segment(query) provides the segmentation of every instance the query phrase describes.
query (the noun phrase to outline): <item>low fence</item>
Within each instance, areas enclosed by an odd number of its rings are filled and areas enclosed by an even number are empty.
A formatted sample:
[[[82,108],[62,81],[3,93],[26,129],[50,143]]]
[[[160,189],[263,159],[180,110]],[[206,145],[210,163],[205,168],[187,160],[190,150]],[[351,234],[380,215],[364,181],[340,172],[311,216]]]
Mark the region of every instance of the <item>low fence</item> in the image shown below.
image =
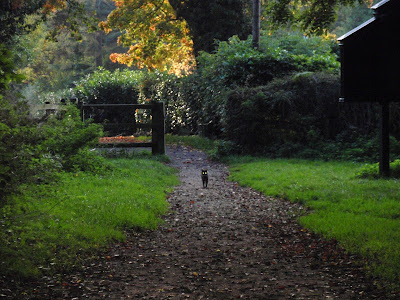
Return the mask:
[[[116,126],[125,128],[126,130],[135,131],[140,128],[143,129],[151,129],[152,133],[152,138],[151,142],[138,142],[126,144],[118,144],[118,147],[145,147],[152,148],[152,154],[165,154],[165,110],[163,102],[154,102],[150,104],[87,104],[79,102],[77,105],[80,110],[82,120],[91,118],[88,110],[95,108],[105,110],[112,108],[116,108],[132,110],[133,113],[137,109],[149,110],[151,115],[151,123],[136,123],[135,114],[132,114],[131,122],[125,123],[118,122],[114,124],[105,124],[105,126]],[[54,114],[63,109],[65,103],[59,104],[53,104],[47,103],[45,104],[37,105],[30,107],[30,114],[34,117],[41,112],[47,116]]]
[[[137,109],[143,109],[151,111],[151,123],[136,123],[136,120],[134,120],[130,123],[118,123],[117,125],[120,127],[130,127],[127,129],[135,130],[139,128],[152,130],[152,138],[151,142],[146,142],[123,144],[118,144],[118,147],[152,147],[152,155],[159,154],[165,154],[165,117],[164,102],[154,102],[150,104],[79,104],[78,107],[80,108],[82,120],[87,119],[91,117],[87,114],[88,109],[94,108],[106,110],[110,108],[132,109],[134,111]],[[107,124],[108,126],[112,126],[114,124]]]

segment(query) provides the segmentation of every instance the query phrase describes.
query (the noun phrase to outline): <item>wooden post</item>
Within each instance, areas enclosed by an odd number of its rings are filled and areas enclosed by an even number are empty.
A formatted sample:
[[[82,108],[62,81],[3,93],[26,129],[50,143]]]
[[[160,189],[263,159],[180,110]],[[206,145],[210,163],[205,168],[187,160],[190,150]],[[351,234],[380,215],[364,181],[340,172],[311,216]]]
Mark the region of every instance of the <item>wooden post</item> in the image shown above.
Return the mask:
[[[84,104],[83,102],[79,100],[77,103],[77,106],[80,111],[80,116],[83,123],[85,120],[84,108]]]
[[[162,102],[154,102],[152,108],[152,154],[154,155],[159,154],[164,155],[165,153],[165,134],[164,111],[164,103]]]
[[[380,152],[379,171],[381,176],[386,177],[390,177],[390,155],[389,120],[389,102],[384,101],[380,103]]]

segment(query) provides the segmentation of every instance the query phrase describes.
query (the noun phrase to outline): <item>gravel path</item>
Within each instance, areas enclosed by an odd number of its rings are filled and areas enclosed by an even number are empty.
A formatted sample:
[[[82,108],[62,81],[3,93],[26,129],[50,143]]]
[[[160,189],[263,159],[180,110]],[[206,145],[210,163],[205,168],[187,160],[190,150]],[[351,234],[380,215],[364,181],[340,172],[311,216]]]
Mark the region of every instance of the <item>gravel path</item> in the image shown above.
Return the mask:
[[[354,258],[345,254],[334,241],[327,241],[301,228],[296,221],[296,216],[303,211],[301,206],[264,196],[252,189],[240,187],[235,183],[227,181],[228,168],[224,165],[208,161],[203,153],[180,146],[169,146],[168,153],[174,167],[179,168],[181,183],[168,198],[172,210],[165,217],[165,224],[158,230],[150,232],[131,233],[127,242],[113,246],[100,258],[88,261],[83,271],[66,277],[62,285],[58,284],[48,296],[63,299],[203,299],[386,299],[385,294],[376,288],[354,262]],[[201,182],[201,167],[207,167],[209,171],[209,188],[203,190]]]

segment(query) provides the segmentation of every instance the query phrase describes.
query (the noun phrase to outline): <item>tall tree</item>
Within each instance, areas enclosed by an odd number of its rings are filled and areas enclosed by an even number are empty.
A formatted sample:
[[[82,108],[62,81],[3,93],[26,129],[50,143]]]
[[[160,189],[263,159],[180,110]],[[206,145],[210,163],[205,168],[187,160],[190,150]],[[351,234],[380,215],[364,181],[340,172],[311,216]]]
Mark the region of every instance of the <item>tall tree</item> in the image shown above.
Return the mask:
[[[373,16],[373,12],[370,8],[370,3],[366,4],[358,4],[352,7],[340,7],[337,14],[337,18],[336,22],[331,25],[330,31],[338,36],[340,36],[366,21]],[[375,0],[374,3],[379,1]]]
[[[311,34],[322,34],[326,32],[329,27],[336,19],[337,11],[340,5],[346,6],[353,5],[356,3],[372,3],[372,0],[269,0],[267,3],[265,12],[270,23],[276,25],[288,24],[293,24],[300,27],[301,30]]]
[[[119,66],[109,61],[109,55],[114,52],[128,50],[117,45],[118,31],[106,36],[104,31],[97,27],[97,31],[88,33],[88,26],[78,22],[74,38],[69,30],[68,11],[60,9],[48,16],[46,21],[38,25],[36,29],[15,38],[16,44],[13,48],[13,52],[17,56],[15,61],[20,73],[25,75],[24,84],[20,86],[22,94],[29,100],[37,101],[38,95],[71,87],[75,81],[101,66],[111,70]],[[88,15],[93,15],[93,10],[98,19],[105,20],[110,12],[116,8],[112,0],[78,0],[83,4]],[[37,15],[26,18],[26,25],[37,19]],[[49,33],[55,33],[54,38],[46,39]]]
[[[246,38],[251,32],[251,2],[248,0],[210,0],[206,1],[202,0],[170,0],[171,5],[175,10],[178,18],[185,19],[190,30],[190,35],[193,39],[195,55],[200,51],[212,52],[215,48],[215,40],[224,41],[237,34],[240,38]]]
[[[84,9],[84,5],[78,0],[2,0],[0,3],[0,42],[5,43],[9,43],[15,35],[22,34],[35,28],[41,21],[46,20],[47,16],[53,12],[60,9],[64,9],[67,16],[68,25],[62,24],[60,28],[68,27],[72,34],[77,34],[77,23],[82,22],[89,23],[89,19],[86,17],[86,13]],[[37,14],[40,16],[35,23],[26,24],[25,21],[26,17],[33,14]]]
[[[252,42],[253,48],[257,48],[259,47],[260,33],[260,28],[261,8],[261,4],[260,0],[253,0],[253,8],[252,27]]]
[[[112,61],[130,65],[134,64],[141,68],[145,67],[150,70],[157,69],[177,73],[182,70],[187,71],[189,70],[193,61],[192,48],[192,41],[188,34],[189,30],[185,21],[177,17],[168,0],[127,0],[123,1],[115,0],[116,9],[110,13],[106,21],[100,23],[100,27],[108,33],[114,29],[117,29],[123,33],[118,39],[118,43],[129,48],[128,52],[123,54],[115,53],[110,56]]]
[[[36,12],[43,7],[46,2],[45,0],[28,1],[8,0],[2,0],[0,3],[0,41],[3,43],[8,43],[14,35],[18,34],[24,30],[24,24],[26,16]]]

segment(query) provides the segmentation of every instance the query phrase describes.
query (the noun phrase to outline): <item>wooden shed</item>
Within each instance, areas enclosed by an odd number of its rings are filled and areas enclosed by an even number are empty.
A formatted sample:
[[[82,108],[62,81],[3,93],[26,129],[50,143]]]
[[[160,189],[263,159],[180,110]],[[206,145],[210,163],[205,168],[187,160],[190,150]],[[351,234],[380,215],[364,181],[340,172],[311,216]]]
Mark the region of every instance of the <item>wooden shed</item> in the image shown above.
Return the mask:
[[[392,101],[400,101],[400,0],[384,0],[371,7],[374,12],[374,17],[350,31],[338,39],[340,43],[341,77],[341,90],[340,101],[348,103],[355,102],[379,102],[381,111],[380,122],[380,175],[389,177],[390,173],[389,161],[390,157],[389,148],[389,103]]]
[[[341,63],[341,101],[349,102],[360,101],[400,101],[400,0],[384,0],[375,5],[371,8],[374,12],[374,17],[350,31],[338,39],[340,43]]]

